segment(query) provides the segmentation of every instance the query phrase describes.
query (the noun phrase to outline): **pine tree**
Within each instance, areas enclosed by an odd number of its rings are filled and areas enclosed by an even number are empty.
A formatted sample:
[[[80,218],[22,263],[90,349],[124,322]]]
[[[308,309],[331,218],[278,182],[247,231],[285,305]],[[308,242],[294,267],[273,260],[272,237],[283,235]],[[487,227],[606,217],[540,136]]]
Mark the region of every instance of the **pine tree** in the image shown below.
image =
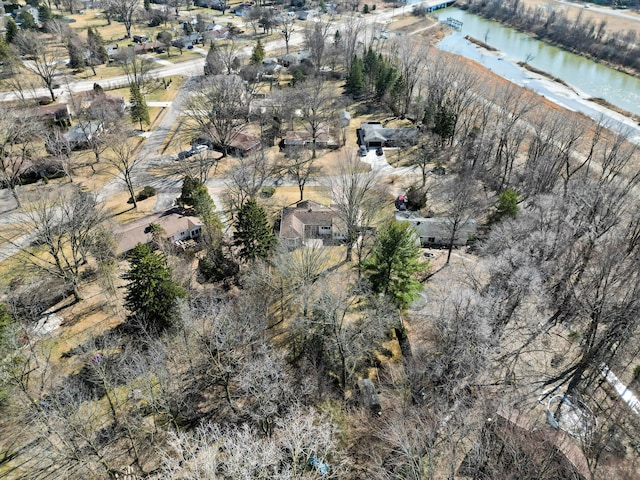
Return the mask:
[[[69,38],[67,44],[67,48],[69,59],[68,66],[73,69],[80,70],[84,70],[85,60],[83,54],[83,47],[81,39],[76,35]]]
[[[218,75],[224,73],[224,66],[219,57],[218,47],[216,47],[215,43],[211,42],[205,61],[204,70],[204,75]]]
[[[143,122],[147,125],[149,125],[150,121],[148,109],[144,98],[137,83],[133,82],[130,86],[130,101],[131,105],[130,110],[130,114],[132,122],[139,122],[141,131],[143,128]]]
[[[418,261],[420,251],[415,233],[408,222],[399,222],[392,220],[381,227],[376,236],[376,243],[371,252],[370,256],[360,265],[367,275],[375,292],[383,293],[387,296],[401,309],[407,308],[416,297],[422,288],[422,284],[414,278],[415,274],[425,270],[427,264]]]
[[[261,40],[258,40],[252,52],[250,63],[256,65],[261,65],[265,57],[265,50]]]
[[[159,333],[174,324],[177,316],[177,300],[184,297],[186,293],[172,278],[172,273],[163,255],[153,252],[150,247],[139,243],[131,252],[129,258],[130,268],[122,277],[130,282],[126,285],[125,306],[129,313],[128,319],[132,325],[154,333]]]
[[[194,210],[197,216],[210,228],[221,228],[221,224],[215,212],[215,204],[209,193],[207,188],[202,181],[197,178],[187,175],[183,182],[181,195],[177,200],[180,205],[190,205]]]
[[[12,18],[8,17],[6,26],[5,39],[7,44],[11,44],[15,38],[18,32],[18,27],[16,23]]]
[[[109,59],[108,54],[103,44],[104,44],[103,40],[100,34],[95,28],[89,27],[87,32],[88,36],[88,46],[93,64],[95,65],[107,63]]]
[[[362,62],[357,55],[354,55],[350,70],[345,87],[346,93],[356,97],[360,95],[365,92],[364,72]]]
[[[266,212],[257,203],[254,199],[248,199],[240,208],[235,226],[234,241],[234,245],[239,247],[239,256],[242,260],[254,262],[257,259],[265,259],[269,257],[275,248],[276,240],[268,221]]]

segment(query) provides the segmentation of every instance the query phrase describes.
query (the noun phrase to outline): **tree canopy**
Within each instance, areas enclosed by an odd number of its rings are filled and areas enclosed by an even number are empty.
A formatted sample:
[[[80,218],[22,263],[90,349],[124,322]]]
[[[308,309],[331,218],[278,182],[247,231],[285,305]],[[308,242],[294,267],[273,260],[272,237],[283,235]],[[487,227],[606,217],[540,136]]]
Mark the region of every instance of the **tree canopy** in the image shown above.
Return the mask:
[[[361,266],[371,282],[374,291],[388,296],[399,308],[404,309],[408,307],[422,289],[422,284],[415,279],[414,275],[427,269],[427,264],[418,261],[420,252],[415,233],[408,222],[399,222],[392,220],[381,227],[376,237],[376,242],[369,257],[362,262]]]
[[[172,279],[172,271],[163,255],[152,251],[148,245],[138,244],[131,252],[129,258],[130,268],[122,277],[129,282],[126,287],[125,306],[129,313],[128,319],[132,326],[156,333],[165,330],[174,324],[177,316],[177,301],[187,294],[179,284]]]
[[[234,243],[239,249],[238,256],[245,261],[254,261],[258,259],[267,259],[272,253],[276,243],[276,239],[269,224],[266,212],[257,203],[254,199],[249,198],[240,208],[235,226],[236,230],[234,233]]]

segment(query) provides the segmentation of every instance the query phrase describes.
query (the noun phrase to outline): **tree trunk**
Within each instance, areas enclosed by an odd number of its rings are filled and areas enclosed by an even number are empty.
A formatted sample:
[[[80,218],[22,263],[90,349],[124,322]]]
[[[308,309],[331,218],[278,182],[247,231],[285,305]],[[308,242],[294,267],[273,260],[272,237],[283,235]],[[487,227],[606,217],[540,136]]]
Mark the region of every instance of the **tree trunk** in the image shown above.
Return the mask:
[[[17,187],[15,186],[11,188],[11,193],[16,203],[16,208],[21,208],[21,202],[17,192]]]

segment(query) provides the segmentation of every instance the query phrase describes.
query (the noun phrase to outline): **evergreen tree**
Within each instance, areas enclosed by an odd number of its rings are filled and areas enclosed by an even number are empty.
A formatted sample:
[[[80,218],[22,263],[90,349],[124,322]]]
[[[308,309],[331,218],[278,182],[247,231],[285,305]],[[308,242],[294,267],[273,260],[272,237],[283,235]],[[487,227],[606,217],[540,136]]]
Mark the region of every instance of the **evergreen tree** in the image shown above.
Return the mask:
[[[376,243],[371,252],[370,256],[360,265],[367,275],[375,292],[385,294],[401,309],[407,308],[416,297],[422,288],[422,284],[415,279],[414,274],[424,271],[428,264],[419,262],[420,251],[415,233],[408,222],[399,222],[392,220],[379,229],[376,236]]]
[[[45,4],[40,4],[42,5],[37,6],[38,12],[39,22],[44,23],[49,20],[53,19],[53,15],[51,10],[49,6]]]
[[[130,101],[131,105],[130,110],[130,114],[132,122],[139,122],[141,131],[143,128],[143,122],[147,125],[149,125],[150,121],[148,109],[144,98],[137,83],[133,82],[130,86]]]
[[[143,3],[143,7],[146,12],[150,11],[150,0],[144,0]]]
[[[130,270],[122,276],[129,282],[126,287],[125,306],[129,313],[128,318],[132,325],[137,326],[147,331],[158,333],[173,325],[177,316],[177,300],[184,297],[186,293],[172,278],[172,273],[163,255],[153,252],[150,247],[139,243],[132,251],[129,256]]]
[[[224,240],[221,232],[205,235],[206,252],[205,256],[200,259],[198,265],[199,281],[212,283],[223,282],[226,284],[239,272],[239,265],[230,254],[229,247]]]
[[[362,62],[357,55],[354,55],[349,74],[348,75],[346,85],[345,87],[346,93],[357,97],[365,92],[366,90],[364,79],[364,74]]]
[[[495,207],[495,211],[489,216],[489,224],[495,223],[505,218],[514,218],[517,216],[519,209],[518,203],[519,199],[516,191],[512,189],[508,189],[500,194],[498,201]]]
[[[18,15],[18,19],[21,21],[21,29],[30,29],[34,30],[38,28],[38,26],[32,14],[27,11],[23,11]]]
[[[215,212],[215,205],[213,200],[210,196],[207,187],[200,179],[188,175],[184,178],[181,195],[177,200],[180,205],[190,205],[194,210],[197,216],[210,228],[221,227],[220,222]]]
[[[261,65],[265,57],[265,50],[261,40],[258,39],[256,44],[253,49],[250,61],[251,64],[257,65]]]
[[[69,61],[68,66],[73,69],[84,70],[85,60],[82,42],[80,38],[76,35],[69,37],[67,44],[67,49],[69,57]]]
[[[5,39],[7,44],[11,44],[15,38],[18,32],[18,27],[16,23],[12,18],[8,17],[7,16],[6,30],[5,35]]]
[[[266,259],[271,255],[276,244],[276,239],[269,224],[266,212],[259,206],[255,200],[250,198],[240,208],[235,226],[234,241],[234,245],[239,247],[239,257],[245,261],[254,261],[259,258]]]
[[[455,129],[457,122],[457,116],[453,110],[444,101],[435,112],[433,132],[440,137],[441,145],[451,141],[455,133]]]
[[[89,27],[87,32],[88,36],[88,46],[93,66],[94,65],[107,63],[109,59],[108,54],[104,46],[103,40],[99,32],[95,28]]]
[[[204,75],[218,75],[224,73],[224,64],[220,61],[218,48],[213,41],[211,42],[207,54],[205,61],[204,70]]]

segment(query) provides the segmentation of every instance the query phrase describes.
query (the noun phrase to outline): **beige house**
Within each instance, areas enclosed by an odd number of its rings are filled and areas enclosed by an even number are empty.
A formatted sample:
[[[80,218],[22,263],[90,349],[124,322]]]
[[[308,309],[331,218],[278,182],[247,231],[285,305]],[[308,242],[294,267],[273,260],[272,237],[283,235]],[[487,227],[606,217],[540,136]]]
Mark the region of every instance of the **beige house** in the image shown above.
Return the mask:
[[[180,209],[173,209],[162,213],[150,215],[125,225],[115,234],[118,241],[117,254],[125,253],[131,250],[139,243],[147,244],[153,240],[153,236],[151,224],[159,225],[161,229],[161,237],[175,245],[180,245],[181,242],[198,239],[202,233],[203,222],[196,217],[184,215]]]
[[[295,248],[303,246],[326,245],[335,245],[345,240],[344,228],[341,228],[342,223],[339,219],[337,210],[334,205],[328,207],[312,201],[308,200],[297,203],[294,207],[283,207],[279,234],[280,242],[288,248]]]

